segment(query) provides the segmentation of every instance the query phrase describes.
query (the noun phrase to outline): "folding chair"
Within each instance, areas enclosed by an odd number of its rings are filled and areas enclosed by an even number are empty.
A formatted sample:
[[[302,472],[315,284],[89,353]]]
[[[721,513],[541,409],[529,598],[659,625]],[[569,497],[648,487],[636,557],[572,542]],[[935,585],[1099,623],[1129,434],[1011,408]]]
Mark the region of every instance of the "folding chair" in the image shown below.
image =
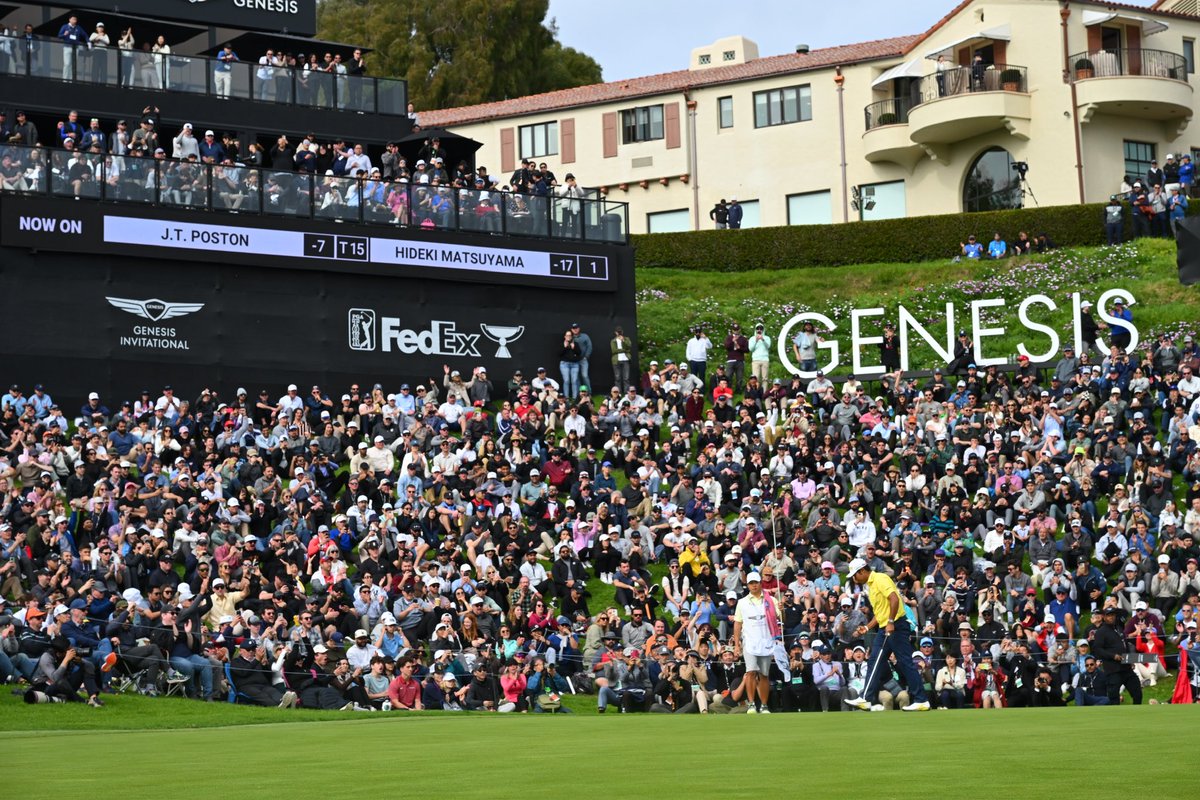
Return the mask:
[[[174,670],[168,670],[164,675],[163,681],[164,683],[163,695],[167,697],[175,696],[182,697],[186,697],[189,679],[181,673]]]

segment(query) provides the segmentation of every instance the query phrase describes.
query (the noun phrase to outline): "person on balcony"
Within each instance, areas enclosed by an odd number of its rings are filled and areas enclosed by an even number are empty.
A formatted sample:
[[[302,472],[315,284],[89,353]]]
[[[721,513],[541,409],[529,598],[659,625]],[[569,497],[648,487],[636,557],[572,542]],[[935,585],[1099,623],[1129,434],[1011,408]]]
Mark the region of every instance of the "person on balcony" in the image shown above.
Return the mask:
[[[985,79],[988,68],[983,59],[982,54],[976,52],[971,67],[971,91],[986,91]]]
[[[73,80],[75,76],[75,61],[77,49],[86,45],[87,34],[78,23],[78,17],[72,14],[60,29],[57,37],[64,43],[62,69],[62,79],[67,80]]]
[[[936,68],[936,81],[938,89],[938,96],[943,98],[946,94],[947,73],[953,66],[946,60],[945,55],[939,55],[937,59]]]
[[[240,60],[233,50],[231,44],[227,43],[217,57],[214,66],[213,80],[215,94],[220,98],[225,99],[229,98],[232,85],[232,64]]]

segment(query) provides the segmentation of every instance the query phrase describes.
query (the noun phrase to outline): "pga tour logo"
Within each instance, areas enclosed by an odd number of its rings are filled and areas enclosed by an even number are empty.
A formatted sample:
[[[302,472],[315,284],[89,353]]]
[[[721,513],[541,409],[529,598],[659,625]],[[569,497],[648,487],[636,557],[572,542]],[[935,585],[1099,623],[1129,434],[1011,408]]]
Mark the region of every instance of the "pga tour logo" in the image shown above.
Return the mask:
[[[512,357],[507,345],[520,338],[524,331],[524,326],[479,324],[480,333],[461,332],[454,321],[431,320],[428,328],[421,330],[403,328],[399,317],[378,316],[373,309],[351,308],[348,312],[348,343],[351,350],[365,352],[377,351],[446,356],[480,356],[480,338],[484,337],[498,345],[493,358],[508,359]]]

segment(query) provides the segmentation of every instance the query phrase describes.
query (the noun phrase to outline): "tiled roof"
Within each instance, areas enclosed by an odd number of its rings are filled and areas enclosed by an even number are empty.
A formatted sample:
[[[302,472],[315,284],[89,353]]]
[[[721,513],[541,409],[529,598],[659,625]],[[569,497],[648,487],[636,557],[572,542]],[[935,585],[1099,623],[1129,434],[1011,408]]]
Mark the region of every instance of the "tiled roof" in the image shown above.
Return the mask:
[[[496,118],[512,117],[680,91],[688,88],[709,86],[893,57],[903,54],[919,37],[912,35],[813,50],[806,54],[787,54],[760,58],[741,64],[696,70],[682,70],[625,80],[579,87],[502,101],[442,110],[420,112],[421,124],[426,127],[458,125]]]

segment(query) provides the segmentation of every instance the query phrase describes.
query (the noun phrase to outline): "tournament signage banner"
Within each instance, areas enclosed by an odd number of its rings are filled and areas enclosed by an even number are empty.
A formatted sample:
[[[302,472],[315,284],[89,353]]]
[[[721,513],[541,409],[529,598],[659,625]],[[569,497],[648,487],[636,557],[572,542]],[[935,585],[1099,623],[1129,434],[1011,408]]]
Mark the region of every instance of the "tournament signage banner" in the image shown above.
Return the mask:
[[[316,0],[121,0],[118,4],[108,0],[79,0],[69,5],[71,9],[79,11],[82,21],[90,22],[92,17],[102,21],[103,12],[111,12],[118,7],[120,13],[175,20],[227,28],[281,32],[304,36],[316,35]],[[68,5],[59,0],[24,0],[40,5],[61,7]]]
[[[149,248],[141,258],[110,253],[63,252],[6,246],[0,248],[0,313],[11,331],[29,331],[30,335],[5,337],[0,349],[6,379],[24,386],[43,382],[65,409],[77,409],[88,392],[97,391],[109,405],[170,382],[185,397],[209,386],[228,399],[240,385],[255,394],[264,387],[277,398],[289,382],[337,396],[353,381],[380,384],[394,392],[401,382],[441,384],[445,364],[469,378],[476,367],[485,367],[499,395],[516,368],[529,375],[540,365],[558,379],[557,357],[565,330],[575,321],[593,338],[592,382],[605,393],[613,380],[608,345],[616,325],[634,336],[636,325],[631,248],[609,247],[610,278],[618,285],[612,292],[563,292],[552,287],[458,281],[456,269],[428,269],[434,277],[416,279],[348,272],[242,265],[218,254],[201,261],[175,259],[172,251]]]
[[[571,290],[612,291],[616,288],[614,254],[630,249],[563,240],[543,240],[425,231],[416,228],[396,229],[286,217],[265,217],[109,204],[69,203],[53,198],[9,197],[0,206],[0,241],[5,245],[51,250],[229,262],[287,268],[547,286]]]
[[[81,400],[91,390],[118,401],[156,383],[174,383],[183,395],[208,385],[228,396],[238,386],[280,393],[288,383],[319,385],[339,394],[349,381],[379,382],[394,392],[401,381],[441,384],[445,364],[469,377],[475,367],[485,367],[499,392],[516,368],[529,375],[540,365],[557,379],[562,336],[572,322],[580,322],[596,346],[590,365],[594,384],[606,392],[612,378],[608,345],[615,325],[636,332],[632,291],[607,294],[556,292],[550,289],[431,281],[407,281],[360,275],[275,270],[222,264],[204,267],[155,259],[134,259],[108,255],[90,257],[0,249],[0,312],[12,330],[36,331],[35,335],[6,337],[1,347],[6,379],[22,385],[44,382],[58,399]]]

